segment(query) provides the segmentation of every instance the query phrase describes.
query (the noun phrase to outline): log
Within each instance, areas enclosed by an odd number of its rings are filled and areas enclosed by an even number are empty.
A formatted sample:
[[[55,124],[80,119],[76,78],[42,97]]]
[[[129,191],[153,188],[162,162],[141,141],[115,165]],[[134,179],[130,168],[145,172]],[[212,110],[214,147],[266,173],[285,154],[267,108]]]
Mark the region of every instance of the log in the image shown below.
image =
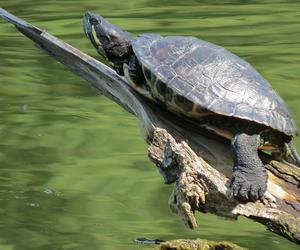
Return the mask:
[[[164,179],[165,183],[175,183],[169,202],[172,211],[178,214],[189,228],[195,228],[197,223],[194,215],[195,211],[212,213],[217,215],[234,219],[241,215],[263,224],[270,230],[298,244],[300,243],[300,170],[296,167],[279,160],[270,154],[261,153],[261,157],[267,168],[269,177],[268,184],[268,189],[263,200],[254,202],[240,203],[233,198],[228,186],[229,179],[231,175],[233,163],[229,142],[200,128],[191,120],[171,114],[160,106],[139,95],[129,86],[124,78],[118,75],[115,71],[98,61],[48,33],[32,25],[0,8],[0,16],[14,25],[22,33],[33,41],[41,48],[74,73],[88,81],[92,87],[137,117],[145,132],[145,139],[149,146],[148,157],[154,162]]]

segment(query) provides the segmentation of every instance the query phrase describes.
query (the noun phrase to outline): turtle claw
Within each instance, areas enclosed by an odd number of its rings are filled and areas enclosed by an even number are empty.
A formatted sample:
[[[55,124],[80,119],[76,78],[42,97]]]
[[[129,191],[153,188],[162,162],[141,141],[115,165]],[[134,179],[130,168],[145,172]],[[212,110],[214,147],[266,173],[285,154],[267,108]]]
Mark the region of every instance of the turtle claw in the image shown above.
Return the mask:
[[[254,201],[259,199],[260,195],[260,192],[257,190],[252,187],[254,186],[251,186],[250,195],[249,195]]]
[[[267,192],[264,195],[263,200],[262,198],[262,202],[263,204],[272,208],[277,208],[277,203],[276,199],[271,193]]]
[[[238,168],[233,174],[230,185],[230,187],[233,193],[233,196],[237,199],[244,202],[249,201],[255,201],[263,198],[265,192],[267,188],[267,181],[266,172],[265,170],[258,173],[257,172],[253,173],[247,171],[242,171]]]

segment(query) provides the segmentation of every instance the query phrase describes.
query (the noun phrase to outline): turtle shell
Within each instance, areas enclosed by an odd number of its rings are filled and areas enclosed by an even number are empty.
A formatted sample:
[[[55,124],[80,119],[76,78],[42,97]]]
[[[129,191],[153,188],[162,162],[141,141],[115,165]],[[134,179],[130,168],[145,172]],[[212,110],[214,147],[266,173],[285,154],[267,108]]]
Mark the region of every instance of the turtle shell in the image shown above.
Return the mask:
[[[132,46],[135,54],[142,66],[152,77],[146,77],[148,81],[154,82],[159,80],[172,90],[174,95],[181,96],[204,109],[222,115],[244,119],[268,126],[285,134],[291,136],[297,134],[297,128],[284,102],[267,81],[248,63],[224,48],[202,40],[192,37],[183,37],[177,36],[163,37],[153,34],[145,34],[134,39]]]

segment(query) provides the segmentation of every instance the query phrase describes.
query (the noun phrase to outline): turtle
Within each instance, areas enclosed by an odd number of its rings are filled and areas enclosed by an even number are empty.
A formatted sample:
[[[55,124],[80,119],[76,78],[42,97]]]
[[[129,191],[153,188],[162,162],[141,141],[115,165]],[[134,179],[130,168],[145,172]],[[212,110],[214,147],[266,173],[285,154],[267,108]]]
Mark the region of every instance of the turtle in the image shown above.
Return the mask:
[[[129,85],[139,94],[163,106],[170,112],[193,120],[202,127],[230,140],[234,161],[233,171],[230,181],[230,188],[234,197],[241,201],[255,201],[263,198],[267,188],[267,171],[259,156],[259,151],[264,150],[280,152],[280,156],[297,167],[300,167],[300,159],[293,144],[293,139],[298,133],[297,127],[285,103],[268,82],[247,62],[221,46],[190,36],[162,36],[158,34],[143,34],[136,36],[110,23],[101,16],[90,12],[86,12],[83,19],[84,32],[100,55],[106,59],[118,74],[125,77]]]

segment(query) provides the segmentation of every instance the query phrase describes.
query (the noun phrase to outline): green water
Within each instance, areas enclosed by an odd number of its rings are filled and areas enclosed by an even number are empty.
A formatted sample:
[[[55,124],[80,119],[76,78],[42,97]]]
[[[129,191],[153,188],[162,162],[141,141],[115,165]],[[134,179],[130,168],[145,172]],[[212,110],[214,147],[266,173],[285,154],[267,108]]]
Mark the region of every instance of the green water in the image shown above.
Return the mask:
[[[142,139],[140,129],[136,119],[107,99],[94,93],[84,81],[73,75],[61,65],[35,47],[9,24],[0,21],[0,204],[0,249],[47,249],[152,249],[153,246],[136,245],[132,240],[139,236],[168,239],[200,237],[213,240],[229,240],[251,249],[300,249],[297,245],[267,231],[260,224],[241,218],[237,221],[229,221],[207,214],[198,214],[199,228],[193,231],[186,229],[180,219],[169,211],[167,201],[173,187],[164,185],[156,169],[147,158],[147,147]],[[267,0],[261,1],[240,0],[196,1],[137,0],[123,1],[117,0],[58,1],[0,0],[0,6],[55,35],[91,55],[97,56],[82,30],[82,14],[88,10],[100,13],[111,21],[134,33],[158,32],[164,35],[192,35],[224,46],[253,64],[271,83],[285,100],[300,127],[300,41],[300,1]],[[297,137],[296,145],[300,146],[300,141]]]

